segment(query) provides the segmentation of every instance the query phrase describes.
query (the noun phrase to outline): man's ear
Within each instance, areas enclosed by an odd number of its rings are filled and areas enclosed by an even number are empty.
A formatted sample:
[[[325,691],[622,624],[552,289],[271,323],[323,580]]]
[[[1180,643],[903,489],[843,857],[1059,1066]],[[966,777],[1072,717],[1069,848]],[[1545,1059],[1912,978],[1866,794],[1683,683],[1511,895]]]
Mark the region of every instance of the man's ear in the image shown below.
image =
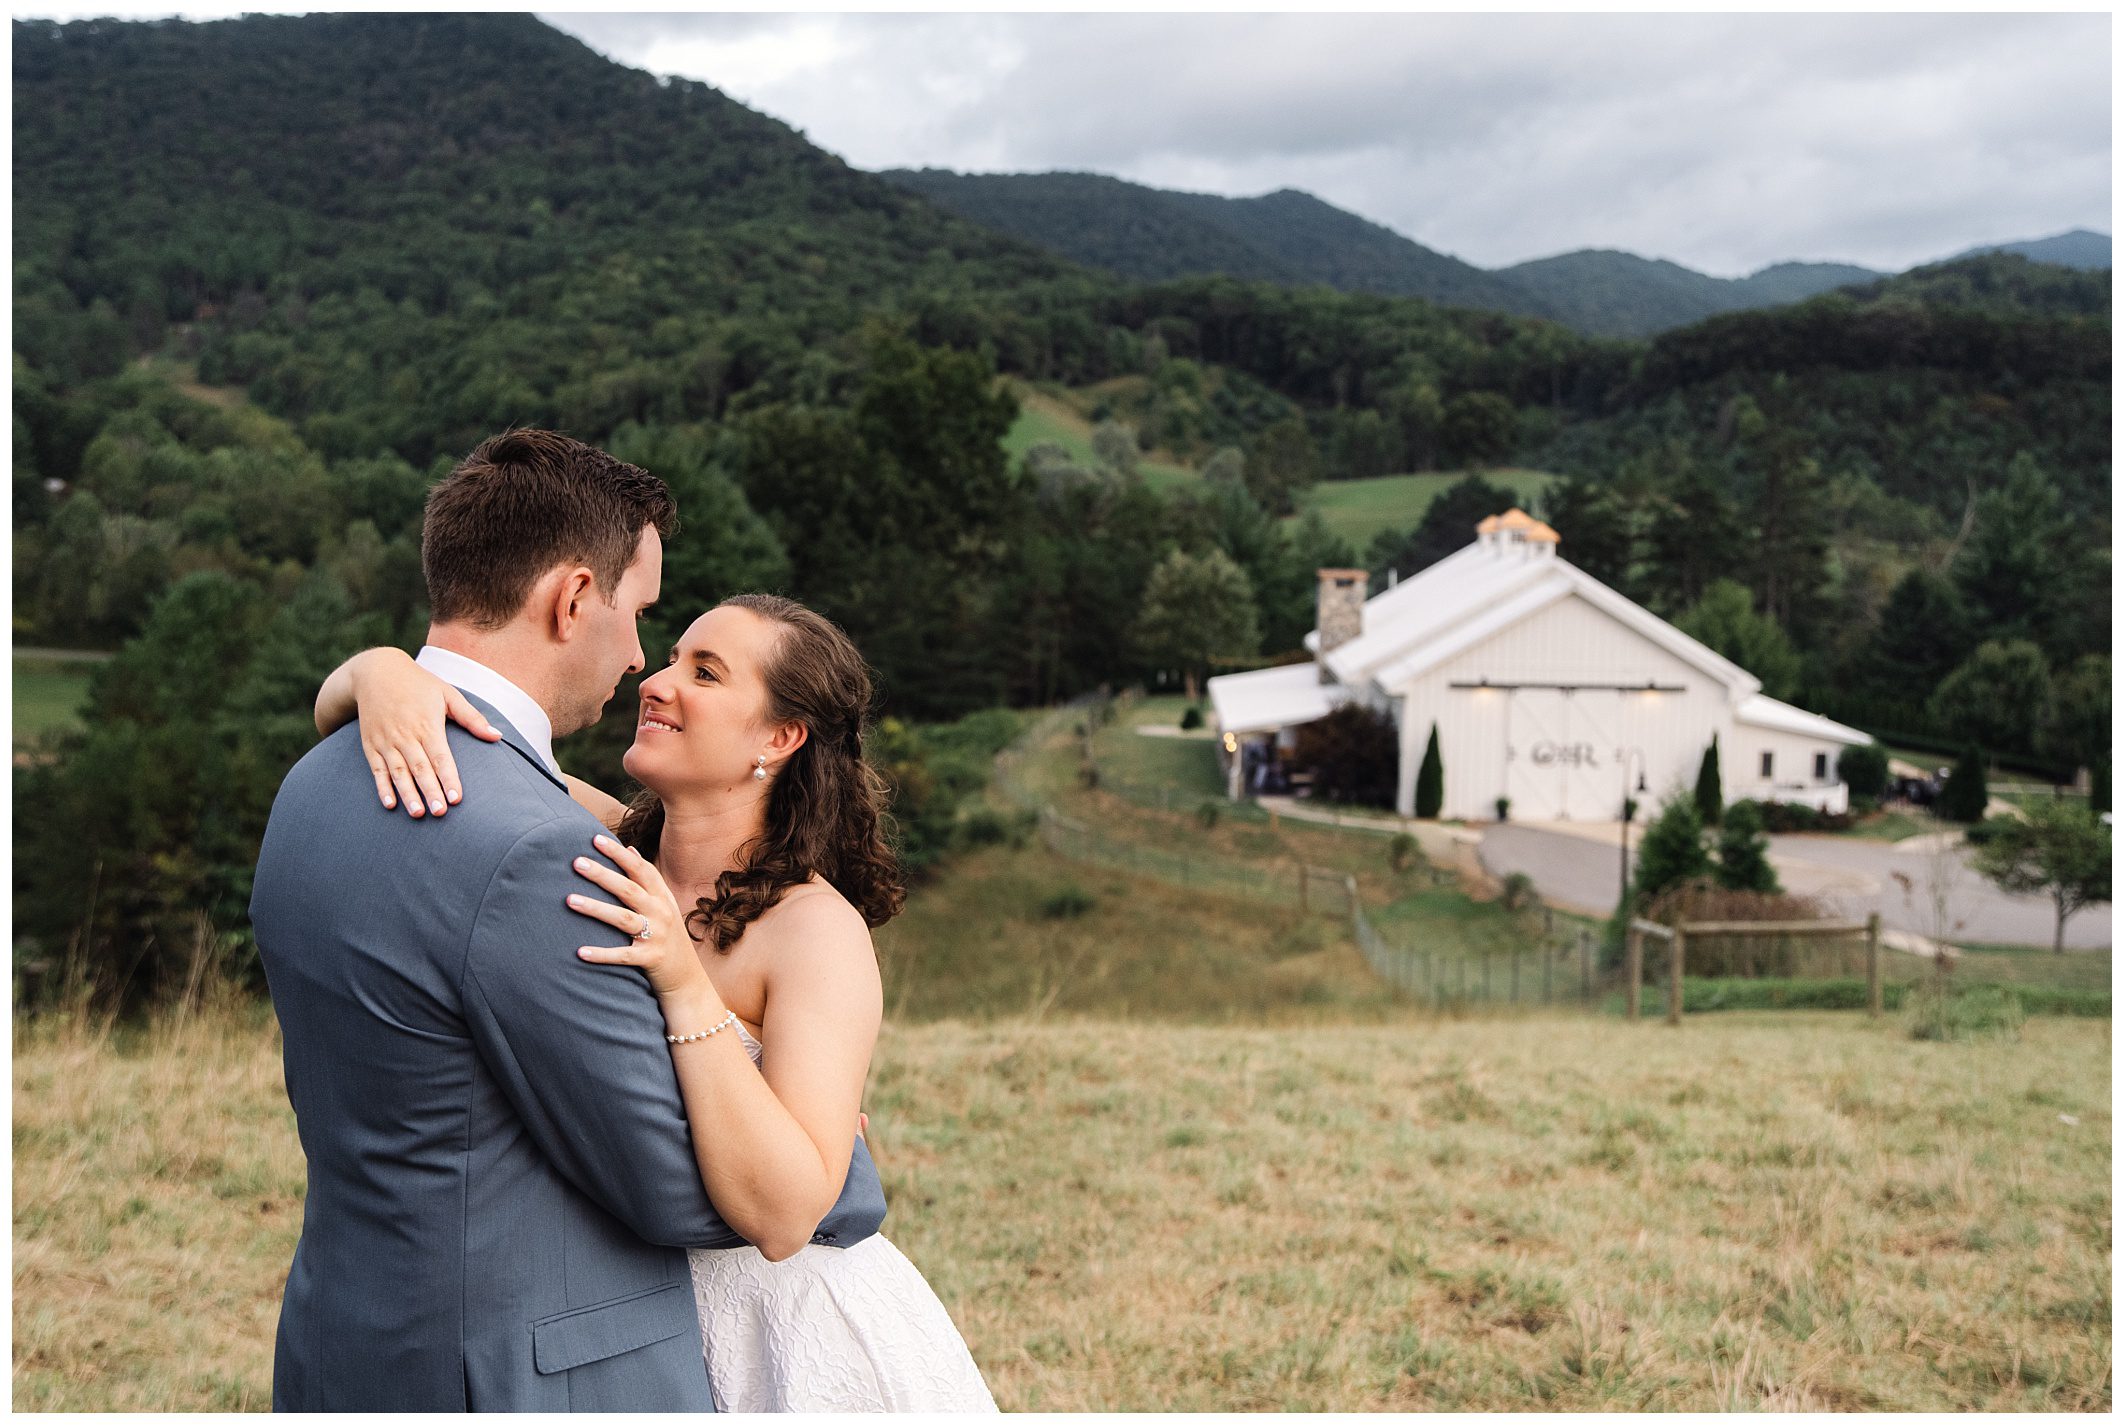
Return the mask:
[[[585,616],[587,603],[598,597],[595,575],[586,565],[563,569],[557,576],[547,576],[554,580],[548,602],[552,632],[559,641],[566,642],[580,629]]]

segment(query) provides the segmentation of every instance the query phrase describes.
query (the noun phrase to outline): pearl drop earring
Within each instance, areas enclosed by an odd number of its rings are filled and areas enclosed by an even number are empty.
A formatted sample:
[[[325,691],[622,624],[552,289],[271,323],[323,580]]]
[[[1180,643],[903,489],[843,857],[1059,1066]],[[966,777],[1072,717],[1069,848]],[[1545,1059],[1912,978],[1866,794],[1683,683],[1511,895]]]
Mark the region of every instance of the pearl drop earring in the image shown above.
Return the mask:
[[[754,780],[764,780],[766,776],[765,766],[767,760],[764,754],[759,754],[753,774]]]

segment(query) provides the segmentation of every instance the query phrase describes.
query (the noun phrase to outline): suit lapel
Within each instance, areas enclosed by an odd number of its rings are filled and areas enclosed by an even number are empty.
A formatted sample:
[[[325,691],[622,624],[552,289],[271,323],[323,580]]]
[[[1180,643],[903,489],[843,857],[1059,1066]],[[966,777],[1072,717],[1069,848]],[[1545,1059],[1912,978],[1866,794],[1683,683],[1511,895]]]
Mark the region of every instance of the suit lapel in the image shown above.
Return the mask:
[[[565,779],[558,775],[530,746],[518,729],[489,703],[475,694],[460,688],[460,692],[475,706],[502,735],[503,741],[540,773],[565,792],[568,788]]]

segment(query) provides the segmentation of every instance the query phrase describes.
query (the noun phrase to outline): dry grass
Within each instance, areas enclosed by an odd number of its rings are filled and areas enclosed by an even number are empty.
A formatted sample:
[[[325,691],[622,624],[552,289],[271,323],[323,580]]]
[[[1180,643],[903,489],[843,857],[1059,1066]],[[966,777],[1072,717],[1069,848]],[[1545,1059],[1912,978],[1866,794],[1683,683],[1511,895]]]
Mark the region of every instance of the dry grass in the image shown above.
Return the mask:
[[[1732,1014],[1669,1028],[1563,1016],[1302,1029],[1043,1019],[892,1024],[882,1042],[868,1107],[893,1212],[888,1228],[949,1304],[1006,1409],[2109,1409],[2111,1405],[2108,1021],[2034,1020],[2019,1043],[1911,1043],[1897,1027],[1834,1014]],[[269,1020],[230,1006],[198,1020],[119,1038],[17,1022],[15,1050],[15,1406],[27,1409],[242,1409],[266,1405],[277,1296],[298,1222],[302,1174]]]

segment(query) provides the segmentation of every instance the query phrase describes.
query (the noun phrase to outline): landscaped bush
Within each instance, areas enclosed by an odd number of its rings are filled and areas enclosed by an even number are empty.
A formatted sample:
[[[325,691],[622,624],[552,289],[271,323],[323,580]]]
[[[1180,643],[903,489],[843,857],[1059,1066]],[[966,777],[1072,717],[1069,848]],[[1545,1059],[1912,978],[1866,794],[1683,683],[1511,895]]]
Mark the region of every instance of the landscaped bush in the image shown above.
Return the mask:
[[[1388,857],[1391,868],[1397,873],[1406,871],[1414,867],[1421,867],[1427,859],[1417,838],[1408,832],[1396,832],[1388,842]]]
[[[1199,824],[1205,830],[1213,829],[1221,817],[1223,808],[1221,803],[1213,799],[1204,799],[1196,808],[1196,817]]]
[[[1191,705],[1186,709],[1181,718],[1179,725],[1182,730],[1193,730],[1200,729],[1204,724],[1204,717],[1200,707]]]
[[[1345,703],[1325,716],[1299,728],[1294,755],[1297,765],[1312,769],[1314,796],[1336,802],[1390,808],[1394,805],[1399,763],[1399,734],[1391,715],[1363,703]]]
[[[1844,748],[1839,754],[1836,765],[1839,778],[1845,783],[1854,799],[1865,798],[1877,801],[1886,790],[1889,776],[1889,759],[1886,751],[1878,742]]]
[[[1500,900],[1506,909],[1515,911],[1532,907],[1541,903],[1533,879],[1523,872],[1513,872],[1505,877],[1502,884]]]
[[[1804,832],[1837,832],[1847,830],[1853,825],[1853,817],[1848,813],[1827,813],[1803,803],[1764,801],[1751,802],[1761,813],[1763,831],[1773,834]]]

